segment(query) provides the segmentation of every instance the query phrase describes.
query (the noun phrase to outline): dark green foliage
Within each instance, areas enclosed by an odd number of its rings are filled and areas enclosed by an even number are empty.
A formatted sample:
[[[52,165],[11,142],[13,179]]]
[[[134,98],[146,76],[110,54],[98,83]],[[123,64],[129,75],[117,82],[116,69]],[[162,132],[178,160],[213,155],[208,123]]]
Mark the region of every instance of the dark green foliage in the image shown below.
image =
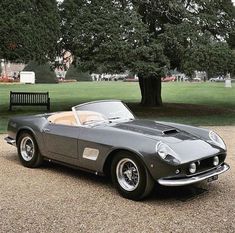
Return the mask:
[[[92,81],[92,78],[90,74],[88,73],[90,72],[80,72],[79,74],[78,72],[78,77],[77,81]]]
[[[128,70],[135,73],[138,73],[140,78],[150,76],[155,79],[159,79],[164,73],[169,63],[167,58],[164,54],[164,48],[160,42],[148,32],[148,27],[142,20],[135,7],[131,2],[125,1],[95,0],[91,1],[65,0],[61,6],[62,10],[62,15],[64,24],[62,30],[64,47],[75,55],[75,61],[84,71],[88,70],[103,73],[116,73]],[[151,95],[152,91],[160,91],[160,87],[148,89],[149,85],[145,85],[146,82],[139,82],[144,85],[141,88],[142,100],[142,104],[161,105],[161,99],[159,94],[155,95]],[[161,83],[153,81],[153,85],[158,85]],[[149,92],[146,98],[142,97]],[[155,99],[149,102],[149,98]]]
[[[65,79],[69,80],[70,79],[74,79],[78,81],[92,81],[92,78],[90,74],[88,73],[90,72],[83,72],[79,71],[78,67],[76,67],[73,65],[71,65],[66,74]]]
[[[126,70],[130,70],[136,73],[140,72],[147,73],[153,73],[160,74],[167,63],[167,59],[163,54],[163,49],[149,34],[144,24],[136,11],[128,5],[122,4],[118,1],[114,1],[106,0],[102,1],[98,0],[89,1],[75,0],[65,0],[61,6],[62,10],[62,15],[64,23],[62,30],[64,47],[73,53],[77,59],[76,61],[83,70],[95,71],[112,73],[122,72]]]
[[[144,22],[149,27],[149,31],[153,34],[155,38],[159,38],[164,48],[164,54],[169,58],[171,69],[177,68],[184,72],[192,71],[196,69],[203,70],[205,66],[201,61],[197,64],[197,59],[194,59],[196,48],[200,48],[203,55],[208,58],[212,55],[210,49],[218,51],[221,46],[220,42],[222,38],[229,41],[232,45],[232,36],[235,29],[235,8],[233,5],[231,0],[214,0],[210,1],[200,0],[186,0],[180,1],[176,0],[144,1],[140,0],[135,2],[138,6],[138,11],[141,15]],[[226,51],[223,56],[225,59],[225,63],[221,59],[220,72],[224,72],[223,65],[231,68],[232,64],[227,64],[230,58],[230,54],[225,58],[228,51],[227,45],[223,45]],[[207,70],[213,69],[214,61],[210,64],[207,64]],[[217,60],[221,53],[213,53],[212,57]],[[190,59],[194,60],[194,62],[187,61]],[[219,43],[219,45],[214,45],[215,43]]]
[[[35,73],[36,84],[37,83],[57,83],[57,80],[55,72],[53,71],[48,63],[44,64],[38,64],[37,62],[33,61],[31,61],[24,69],[24,71],[34,71]]]
[[[218,43],[212,43],[208,45],[203,45],[203,44],[193,47],[185,53],[183,58],[184,60],[183,65],[183,69],[188,75],[192,74],[194,70],[205,71],[207,72],[209,78],[214,77],[212,76],[224,75],[228,73],[234,73],[235,71],[235,53],[229,47],[227,43],[222,42]]]
[[[49,60],[54,60],[56,55],[57,43],[60,37],[60,20],[56,0],[13,0],[1,0],[0,3],[0,53],[0,58],[3,58],[7,60],[18,62],[27,62],[31,60],[36,60],[42,62]]]
[[[61,11],[64,23],[62,29],[64,47],[75,55],[77,63],[85,70],[104,72],[120,72],[124,70],[129,70],[138,74],[140,81],[140,85],[142,97],[142,103],[145,105],[161,105],[161,83],[153,79],[159,78],[166,73],[169,68],[179,70],[191,74],[195,70],[205,70],[212,73],[232,72],[234,64],[232,60],[233,56],[226,42],[220,43],[221,39],[231,41],[235,26],[235,12],[231,0],[214,0],[210,1],[200,0],[158,0],[133,0],[111,1],[106,0],[102,1],[98,0],[89,1],[79,0],[65,0],[61,6]],[[210,64],[207,59],[211,60]],[[220,64],[215,68],[216,64]]]
[[[234,53],[230,49],[234,48],[235,10],[231,0],[212,0],[208,1],[202,0],[115,0],[63,0],[58,11],[57,0],[24,0],[0,0],[0,58],[17,61],[25,61],[34,60],[40,62],[53,61],[58,50],[71,52],[74,56],[74,62],[82,72],[90,71],[109,73],[116,73],[128,70],[139,75],[142,98],[142,103],[146,105],[161,105],[161,82],[154,80],[159,78],[170,69],[176,68],[180,71],[186,72],[190,75],[195,70],[205,70],[211,75],[234,71]],[[59,9],[62,16],[59,16]]]
[[[227,37],[227,41],[230,47],[235,50],[235,30],[234,28],[234,32],[230,33],[228,39]]]

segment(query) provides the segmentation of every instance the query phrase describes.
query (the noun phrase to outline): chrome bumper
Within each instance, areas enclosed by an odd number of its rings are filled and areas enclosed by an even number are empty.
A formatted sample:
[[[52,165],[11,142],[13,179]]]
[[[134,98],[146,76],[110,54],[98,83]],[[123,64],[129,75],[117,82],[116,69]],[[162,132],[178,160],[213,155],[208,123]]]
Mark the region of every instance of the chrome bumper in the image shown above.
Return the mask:
[[[219,175],[225,172],[230,168],[228,164],[224,163],[223,165],[212,171],[206,172],[207,173],[197,175],[193,177],[186,178],[172,179],[162,178],[158,179],[158,183],[164,186],[181,186],[188,185],[205,180],[209,178],[214,176]]]
[[[7,142],[7,143],[11,145],[16,146],[16,140],[13,139],[9,137],[7,137],[3,139]]]

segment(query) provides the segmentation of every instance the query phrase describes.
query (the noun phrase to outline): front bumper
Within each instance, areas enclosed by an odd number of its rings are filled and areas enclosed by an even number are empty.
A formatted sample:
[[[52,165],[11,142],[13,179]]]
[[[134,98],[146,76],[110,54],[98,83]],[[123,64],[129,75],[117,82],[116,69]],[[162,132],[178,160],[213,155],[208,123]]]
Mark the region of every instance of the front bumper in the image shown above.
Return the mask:
[[[182,178],[175,179],[173,178],[162,178],[158,179],[158,183],[164,186],[181,186],[188,185],[202,181],[214,176],[219,175],[225,172],[230,168],[228,164],[225,163],[211,171],[196,175],[192,177]]]
[[[16,146],[16,140],[10,137],[7,137],[3,139],[7,142],[7,143],[11,145]]]

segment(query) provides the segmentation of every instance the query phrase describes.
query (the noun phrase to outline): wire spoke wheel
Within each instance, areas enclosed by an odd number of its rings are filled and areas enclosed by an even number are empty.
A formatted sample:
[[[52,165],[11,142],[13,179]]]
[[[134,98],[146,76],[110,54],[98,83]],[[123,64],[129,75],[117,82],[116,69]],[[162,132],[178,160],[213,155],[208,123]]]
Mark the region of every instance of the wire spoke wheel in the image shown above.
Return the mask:
[[[140,179],[140,176],[138,168],[134,161],[128,158],[123,158],[125,159],[120,160],[117,165],[116,168],[116,172],[117,180],[120,185],[124,190],[129,191],[129,192],[134,190],[138,187]]]
[[[25,161],[29,161],[33,158],[35,151],[35,146],[33,140],[32,141],[31,137],[27,136],[25,137],[21,140],[20,147],[20,152],[22,157]]]

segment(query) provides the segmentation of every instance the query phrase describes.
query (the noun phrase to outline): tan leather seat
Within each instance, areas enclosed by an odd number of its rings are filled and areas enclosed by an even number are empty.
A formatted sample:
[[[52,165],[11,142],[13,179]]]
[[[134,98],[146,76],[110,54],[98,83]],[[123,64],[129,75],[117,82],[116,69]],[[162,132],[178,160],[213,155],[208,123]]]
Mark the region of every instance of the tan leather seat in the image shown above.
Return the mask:
[[[71,111],[67,111],[69,112],[65,112],[55,113],[55,114],[48,117],[48,121],[54,124],[58,124],[75,126],[78,125],[78,124],[75,117],[73,112]],[[96,121],[102,121],[106,120],[104,116],[101,114],[96,112],[90,111],[77,111],[77,113],[79,120],[80,124],[83,125],[89,122]]]
[[[57,124],[69,125],[73,126],[77,125],[77,124],[76,120],[72,111],[68,111],[70,112],[65,112],[57,113],[48,117],[48,121],[52,123]]]
[[[101,114],[97,112],[89,111],[77,111],[77,113],[79,120],[81,124],[82,125],[83,125],[90,122],[95,121],[102,121],[106,120],[104,116]]]

